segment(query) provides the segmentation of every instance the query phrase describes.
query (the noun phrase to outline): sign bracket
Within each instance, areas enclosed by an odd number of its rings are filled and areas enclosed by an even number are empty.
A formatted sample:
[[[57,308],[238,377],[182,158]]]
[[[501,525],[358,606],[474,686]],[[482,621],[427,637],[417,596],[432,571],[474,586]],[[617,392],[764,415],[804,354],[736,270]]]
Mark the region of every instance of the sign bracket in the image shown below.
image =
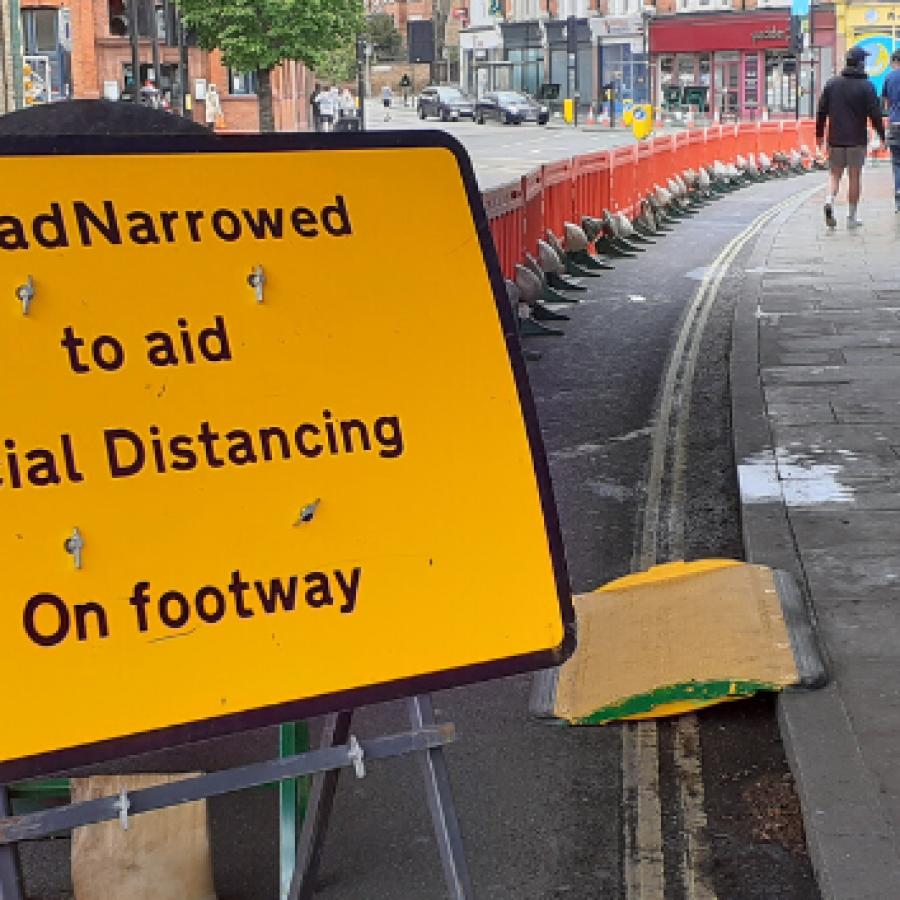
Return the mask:
[[[305,900],[312,897],[341,768],[353,768],[359,776],[368,762],[415,753],[419,758],[426,781],[426,793],[451,900],[470,900],[473,896],[442,746],[455,740],[454,725],[436,723],[430,696],[419,696],[407,699],[411,731],[358,741],[350,730],[352,710],[333,714],[327,719],[319,749],[130,792],[62,806],[13,817],[7,786],[0,785],[0,900],[22,900],[23,895],[16,844],[104,821],[117,821],[147,812],[311,774],[314,778],[298,847],[297,862],[289,895],[290,900]]]
[[[417,753],[425,783],[427,801],[440,854],[448,895],[451,900],[472,900],[474,895],[468,870],[461,833],[453,801],[451,785],[442,746],[433,746]],[[324,843],[335,797],[340,769],[318,772],[314,777],[298,846],[297,860],[287,900],[310,900],[314,897]],[[343,743],[349,736],[353,710],[346,710],[329,716],[322,733],[320,747],[324,749]],[[407,699],[408,714],[414,731],[436,727],[431,695],[418,695]]]
[[[20,869],[18,854],[14,846],[0,846],[0,900],[23,900],[24,896],[22,889]],[[0,822],[11,814],[11,808],[8,788],[4,785],[0,785]]]

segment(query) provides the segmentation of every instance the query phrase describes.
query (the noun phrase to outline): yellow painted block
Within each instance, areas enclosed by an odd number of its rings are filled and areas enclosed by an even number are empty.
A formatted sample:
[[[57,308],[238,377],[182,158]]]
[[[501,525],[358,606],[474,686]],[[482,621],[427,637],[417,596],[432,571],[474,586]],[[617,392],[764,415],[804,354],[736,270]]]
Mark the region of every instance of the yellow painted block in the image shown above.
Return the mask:
[[[771,569],[728,560],[702,560],[697,562],[665,564],[618,580],[575,598],[579,645],[571,658],[560,668],[554,714],[573,723],[598,724],[618,719],[673,715],[765,689],[777,689],[800,681]]]

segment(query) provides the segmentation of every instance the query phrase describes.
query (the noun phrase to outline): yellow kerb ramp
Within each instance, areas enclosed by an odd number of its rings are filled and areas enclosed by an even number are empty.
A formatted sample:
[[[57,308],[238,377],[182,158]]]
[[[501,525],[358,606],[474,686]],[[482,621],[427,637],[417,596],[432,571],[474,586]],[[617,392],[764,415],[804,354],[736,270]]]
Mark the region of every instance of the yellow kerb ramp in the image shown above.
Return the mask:
[[[801,682],[772,569],[727,560],[668,563],[612,582],[595,591],[574,597],[579,641],[574,655],[559,669],[552,715],[575,724],[603,724],[614,720],[669,716],[765,690],[777,690]]]

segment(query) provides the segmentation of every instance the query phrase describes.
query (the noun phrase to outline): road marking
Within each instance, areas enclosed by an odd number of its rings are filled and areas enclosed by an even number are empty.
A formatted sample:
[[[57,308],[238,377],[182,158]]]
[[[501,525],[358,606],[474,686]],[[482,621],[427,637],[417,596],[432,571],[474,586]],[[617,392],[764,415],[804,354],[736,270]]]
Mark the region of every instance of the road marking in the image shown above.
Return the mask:
[[[691,392],[704,331],[724,279],[742,248],[768,223],[787,208],[801,204],[823,187],[819,186],[790,197],[766,211],[729,242],[709,267],[704,267],[702,280],[686,311],[661,384],[658,414],[654,425],[642,529],[633,569],[647,569],[662,559],[678,559],[684,557],[688,436]],[[663,900],[665,893],[665,873],[659,781],[659,742],[657,722],[624,723],[622,731],[623,751],[624,884],[626,900]],[[684,900],[716,900],[716,892],[699,876],[706,868],[710,853],[706,835],[707,822],[700,755],[699,723],[695,714],[679,716],[675,724],[674,759],[679,820],[684,828],[684,847],[679,874]],[[665,545],[660,544],[665,478],[668,482]]]
[[[659,785],[658,746],[658,730],[654,721],[626,722],[622,730],[623,750],[623,802],[625,846],[624,875],[626,898],[662,898],[664,890],[664,864],[662,850],[662,818]]]

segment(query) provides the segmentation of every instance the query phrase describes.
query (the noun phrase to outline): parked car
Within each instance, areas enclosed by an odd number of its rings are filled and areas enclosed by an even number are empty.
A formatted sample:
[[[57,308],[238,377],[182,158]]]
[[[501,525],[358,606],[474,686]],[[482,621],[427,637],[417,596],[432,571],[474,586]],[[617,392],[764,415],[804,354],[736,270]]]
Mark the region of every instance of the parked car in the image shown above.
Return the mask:
[[[455,121],[461,118],[474,118],[475,104],[474,100],[455,87],[443,86],[428,86],[420,93],[418,103],[418,114],[420,119],[424,119],[429,116],[437,116],[443,121]]]
[[[494,119],[505,124],[520,124],[524,122],[535,122],[542,125],[547,124],[549,117],[549,107],[538,103],[521,93],[508,91],[488,93],[477,101],[475,111],[475,121],[481,124],[490,119]]]

